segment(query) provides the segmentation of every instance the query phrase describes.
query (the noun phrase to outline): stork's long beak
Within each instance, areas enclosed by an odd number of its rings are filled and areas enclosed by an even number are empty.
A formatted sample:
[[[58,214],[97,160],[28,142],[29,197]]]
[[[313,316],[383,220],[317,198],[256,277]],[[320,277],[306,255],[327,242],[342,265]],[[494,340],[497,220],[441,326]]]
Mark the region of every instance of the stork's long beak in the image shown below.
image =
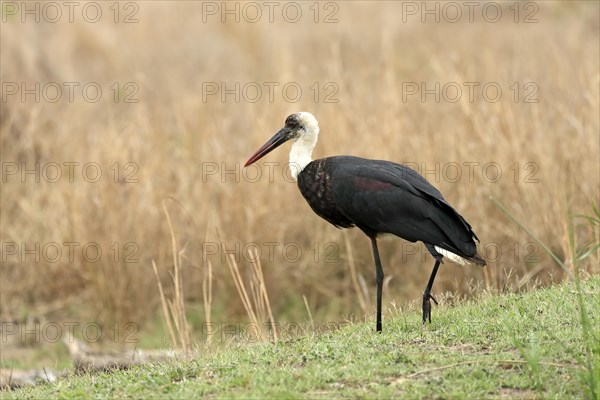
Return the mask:
[[[253,154],[244,165],[244,168],[252,164],[269,153],[276,148],[291,138],[287,134],[286,128],[282,128],[270,139]]]

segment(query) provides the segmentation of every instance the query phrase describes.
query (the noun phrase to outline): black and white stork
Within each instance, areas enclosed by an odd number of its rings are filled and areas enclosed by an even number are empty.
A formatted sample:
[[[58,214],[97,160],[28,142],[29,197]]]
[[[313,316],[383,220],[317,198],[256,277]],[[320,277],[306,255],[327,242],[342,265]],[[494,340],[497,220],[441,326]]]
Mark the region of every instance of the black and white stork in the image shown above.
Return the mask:
[[[443,257],[460,264],[473,263],[484,267],[487,263],[477,252],[475,241],[479,240],[469,224],[444,198],[440,192],[414,170],[404,165],[388,161],[366,159],[352,156],[336,156],[313,160],[311,156],[318,139],[319,127],[316,118],[308,112],[300,112],[288,116],[283,127],[250,157],[245,166],[249,166],[285,142],[293,139],[289,160],[289,165],[292,175],[297,181],[301,193],[315,213],[338,228],[350,228],[356,226],[370,238],[376,270],[377,298],[377,314],[376,331],[382,331],[382,291],[384,275],[377,244],[378,235],[391,234],[412,242],[422,241],[435,260],[433,270],[423,294],[422,303],[423,323],[431,319],[431,300],[438,304],[431,294],[432,285]]]

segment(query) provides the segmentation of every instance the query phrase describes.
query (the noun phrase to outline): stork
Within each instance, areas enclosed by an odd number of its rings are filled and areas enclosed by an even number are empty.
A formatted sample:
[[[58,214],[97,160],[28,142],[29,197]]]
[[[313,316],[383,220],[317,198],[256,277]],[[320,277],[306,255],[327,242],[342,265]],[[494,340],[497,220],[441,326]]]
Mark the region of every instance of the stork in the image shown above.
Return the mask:
[[[477,252],[476,244],[479,240],[469,224],[444,198],[440,192],[414,170],[404,165],[388,161],[367,159],[351,156],[336,156],[313,160],[311,156],[318,139],[319,127],[316,118],[308,112],[299,112],[288,116],[283,127],[251,156],[243,167],[249,166],[276,148],[289,140],[293,141],[289,158],[289,167],[301,193],[315,213],[338,228],[357,227],[370,238],[376,271],[377,301],[376,332],[382,332],[382,295],[384,275],[376,238],[383,234],[391,234],[412,242],[421,241],[436,261],[422,297],[422,322],[431,321],[431,300],[438,304],[430,292],[443,257],[460,264],[474,263],[483,267],[487,263]]]

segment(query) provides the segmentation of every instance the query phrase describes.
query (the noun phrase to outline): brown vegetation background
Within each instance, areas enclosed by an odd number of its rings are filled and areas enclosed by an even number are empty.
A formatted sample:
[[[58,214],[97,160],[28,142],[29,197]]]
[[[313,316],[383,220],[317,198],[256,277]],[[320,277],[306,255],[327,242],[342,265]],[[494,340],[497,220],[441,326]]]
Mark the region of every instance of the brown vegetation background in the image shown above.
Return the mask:
[[[9,96],[2,104],[0,132],[2,162],[34,167],[35,163],[96,162],[104,174],[98,183],[88,183],[76,167],[73,183],[64,177],[55,183],[12,174],[3,180],[1,194],[1,240],[33,248],[36,243],[95,242],[104,250],[100,262],[89,262],[77,249],[71,262],[64,251],[59,263],[7,254],[2,248],[0,320],[13,321],[32,319],[95,321],[103,326],[135,322],[144,334],[162,325],[160,297],[151,262],[155,262],[167,297],[174,295],[170,272],[176,260],[181,266],[182,288],[192,333],[206,320],[205,295],[208,262],[212,268],[212,322],[246,321],[246,315],[223,252],[233,248],[242,278],[248,279],[252,266],[245,251],[252,242],[262,249],[261,265],[275,321],[308,321],[307,306],[316,322],[337,321],[374,312],[374,270],[369,242],[359,231],[340,231],[314,215],[284,171],[288,145],[260,161],[262,175],[255,181],[242,174],[242,163],[280,127],[289,112],[311,111],[320,121],[321,133],[314,157],[346,154],[418,164],[430,171],[427,177],[474,227],[490,265],[484,269],[444,264],[433,290],[469,296],[474,289],[521,290],[536,280],[545,285],[564,279],[564,273],[527,234],[501,212],[492,199],[496,199],[564,260],[574,249],[569,240],[569,215],[592,213],[592,202],[599,203],[599,7],[597,2],[540,2],[535,23],[515,22],[509,3],[502,3],[503,19],[489,24],[476,12],[474,22],[420,21],[419,15],[402,21],[401,2],[337,2],[337,23],[315,23],[309,3],[300,3],[305,16],[297,23],[288,23],[276,12],[274,22],[220,21],[219,15],[203,21],[202,2],[140,2],[135,24],[114,23],[111,15],[94,24],[82,20],[30,23],[11,18],[1,24],[1,82],[24,82],[31,87],[37,82],[98,82],[104,94],[98,103],[85,102],[78,91],[72,104],[65,95],[56,103]],[[382,254],[387,279],[383,301],[400,305],[419,299],[434,262],[423,247],[396,239],[383,241]],[[257,82],[264,90],[258,102],[202,93],[209,82],[229,85]],[[428,89],[455,82],[464,90],[459,102],[416,95],[402,99],[408,83],[426,84]],[[116,102],[110,85],[135,82],[137,103],[124,103],[125,89]],[[503,90],[500,101],[488,102],[481,95],[482,84],[496,82]],[[284,99],[280,87],[294,81],[304,90],[298,103]],[[599,234],[576,219],[577,247]],[[124,263],[127,243],[136,244],[135,263]],[[525,103],[530,81],[537,86],[536,103]],[[474,101],[469,101],[465,82],[479,82]],[[133,183],[126,181],[125,163],[137,165]],[[599,272],[597,252],[588,259],[588,272]],[[325,102],[329,82],[336,85],[335,102]],[[493,183],[494,171],[481,168],[495,162],[503,175]],[[263,82],[278,82],[271,103]],[[462,176],[456,180],[448,165],[460,165]],[[516,103],[511,86],[516,82],[521,87]],[[116,242],[121,251],[116,260],[110,246]],[[263,163],[274,162],[272,180]],[[120,167],[119,183],[114,182],[114,163]],[[469,180],[467,163],[477,163]],[[320,89],[318,96],[309,88],[316,82]],[[367,303],[361,307],[359,291]]]

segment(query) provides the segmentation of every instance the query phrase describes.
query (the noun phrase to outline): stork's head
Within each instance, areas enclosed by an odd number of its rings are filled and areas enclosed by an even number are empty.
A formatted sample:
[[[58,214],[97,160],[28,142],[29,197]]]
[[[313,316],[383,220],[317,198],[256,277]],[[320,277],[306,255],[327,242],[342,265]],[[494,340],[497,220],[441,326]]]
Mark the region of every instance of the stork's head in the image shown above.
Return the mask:
[[[298,151],[301,156],[305,156],[309,159],[318,137],[319,129],[318,123],[315,117],[311,114],[307,112],[299,112],[290,115],[286,118],[284,127],[282,128],[250,157],[244,166],[249,166],[273,150],[289,140],[294,140],[295,144],[297,143]]]

